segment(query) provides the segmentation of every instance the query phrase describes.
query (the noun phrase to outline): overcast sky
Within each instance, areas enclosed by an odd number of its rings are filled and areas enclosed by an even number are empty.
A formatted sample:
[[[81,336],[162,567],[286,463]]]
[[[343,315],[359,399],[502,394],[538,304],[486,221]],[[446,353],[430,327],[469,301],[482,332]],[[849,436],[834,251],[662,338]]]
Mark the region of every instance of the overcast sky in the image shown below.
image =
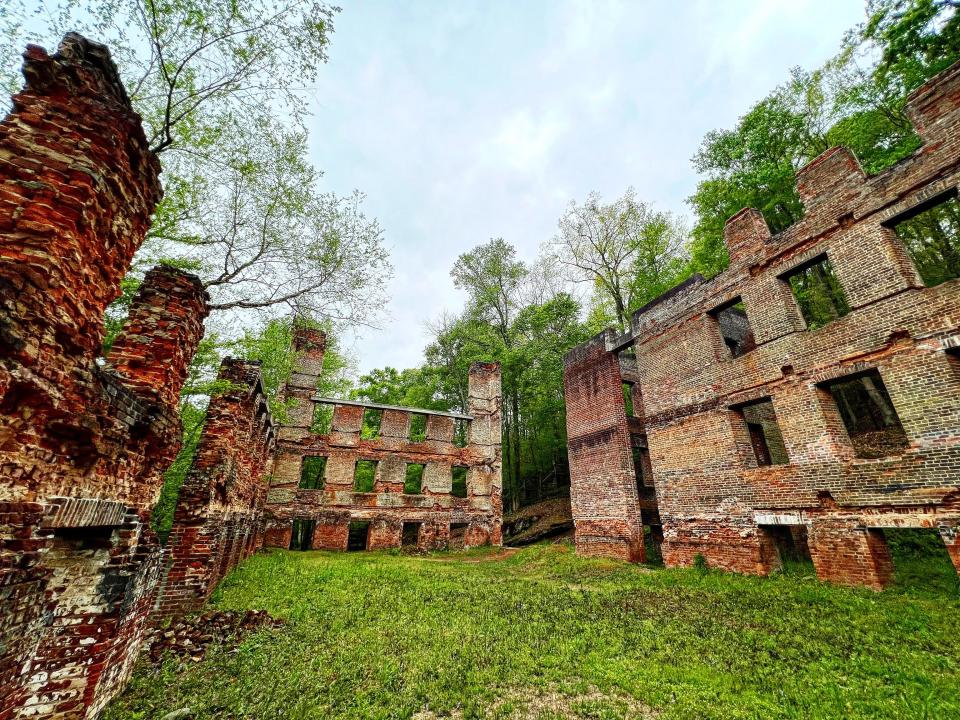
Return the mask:
[[[444,310],[459,311],[464,296],[454,288],[448,272],[458,255],[493,237],[505,237],[525,260],[534,258],[542,241],[552,236],[564,205],[595,190],[611,200],[633,184],[641,198],[659,208],[690,216],[685,202],[698,181],[689,161],[707,130],[731,126],[752,104],[786,79],[790,66],[815,67],[838,51],[844,31],[864,19],[863,0],[736,0],[688,2],[512,1],[343,1],[310,123],[312,160],[324,173],[324,188],[346,193],[357,187],[367,194],[366,211],[381,221],[396,271],[389,287],[389,316],[381,330],[365,330],[356,343],[360,371],[387,365],[401,368],[419,365],[428,336],[424,323]]]

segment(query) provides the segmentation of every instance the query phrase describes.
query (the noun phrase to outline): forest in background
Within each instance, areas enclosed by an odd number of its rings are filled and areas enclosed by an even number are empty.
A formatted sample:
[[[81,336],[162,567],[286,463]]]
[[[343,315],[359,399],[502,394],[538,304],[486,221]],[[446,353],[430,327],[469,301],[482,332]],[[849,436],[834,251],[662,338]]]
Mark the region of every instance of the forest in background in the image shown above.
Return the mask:
[[[272,408],[281,418],[284,410],[278,394],[292,368],[290,342],[295,321],[326,329],[329,346],[319,393],[440,410],[465,411],[468,366],[474,360],[497,360],[503,367],[504,502],[507,510],[564,492],[568,484],[562,374],[563,354],[606,327],[628,328],[630,313],[692,274],[715,275],[727,266],[722,224],[743,207],[758,208],[775,234],[799,219],[803,210],[793,182],[796,171],[832,145],[850,146],[868,173],[877,173],[912,153],[920,144],[903,110],[909,93],[960,58],[960,17],[956,0],[868,0],[865,21],[838,40],[838,54],[815,70],[797,68],[732,127],[709,132],[691,160],[701,179],[689,201],[691,220],[658,211],[629,188],[611,201],[594,194],[570,202],[534,262],[522,262],[509,239],[493,238],[462,254],[450,270],[454,283],[468,295],[461,311],[430,319],[431,339],[418,368],[380,368],[357,377],[354,364],[338,342],[347,328],[374,327],[383,321],[384,291],[392,270],[380,223],[364,214],[362,191],[341,197],[318,191],[319,171],[307,161],[306,101],[302,92],[325,62],[338,8],[321,3],[284,0],[219,3],[208,0],[61,0],[36,4],[12,0],[0,9],[0,82],[12,93],[20,86],[17,59],[25,39],[44,43],[72,29],[107,42],[163,168],[164,195],[153,225],[106,323],[105,346],[109,346],[148,267],[161,262],[196,272],[212,297],[212,313],[182,397],[185,447],[170,470],[154,519],[158,531],[168,530],[180,486],[191,463],[209,397],[225,389],[215,376],[222,356],[261,360]],[[960,218],[947,218],[943,226],[960,230]]]

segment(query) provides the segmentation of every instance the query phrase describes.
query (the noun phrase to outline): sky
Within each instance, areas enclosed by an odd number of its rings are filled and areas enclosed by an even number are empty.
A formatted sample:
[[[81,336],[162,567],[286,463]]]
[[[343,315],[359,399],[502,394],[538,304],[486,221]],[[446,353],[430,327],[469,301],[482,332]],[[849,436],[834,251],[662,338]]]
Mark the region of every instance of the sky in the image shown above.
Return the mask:
[[[465,296],[453,286],[449,272],[458,255],[496,236],[514,244],[521,259],[534,260],[542,243],[552,237],[564,206],[594,190],[611,200],[633,185],[642,201],[689,218],[686,202],[698,180],[690,160],[707,131],[734,125],[738,117],[788,76],[791,66],[815,67],[838,51],[844,31],[864,20],[863,0],[740,0],[676,2],[534,1],[343,1],[313,105],[310,125],[312,162],[324,172],[323,189],[346,193],[357,187],[368,195],[364,210],[381,221],[396,273],[388,288],[391,301],[380,329],[365,329],[353,343],[361,372],[388,365],[400,368],[417,366],[430,338],[426,323],[444,311],[459,312]]]

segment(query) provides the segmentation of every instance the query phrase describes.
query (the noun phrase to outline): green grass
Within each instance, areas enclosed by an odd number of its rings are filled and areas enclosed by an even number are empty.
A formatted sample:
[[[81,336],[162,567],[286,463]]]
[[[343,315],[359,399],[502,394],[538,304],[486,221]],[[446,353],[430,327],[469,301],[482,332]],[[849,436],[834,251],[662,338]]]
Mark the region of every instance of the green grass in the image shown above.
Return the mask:
[[[763,579],[699,570],[665,570],[575,557],[569,545],[537,545],[506,558],[488,550],[415,557],[392,553],[273,552],[254,556],[230,575],[217,591],[212,605],[226,609],[264,608],[288,621],[283,629],[256,632],[235,649],[214,649],[200,663],[168,661],[158,670],[141,663],[127,689],[105,712],[105,719],[154,718],[188,705],[196,718],[569,718],[944,718],[960,716],[960,588],[951,567],[926,563],[934,581],[920,581],[912,569],[901,583],[883,594],[820,584],[805,564],[791,564],[783,573]]]

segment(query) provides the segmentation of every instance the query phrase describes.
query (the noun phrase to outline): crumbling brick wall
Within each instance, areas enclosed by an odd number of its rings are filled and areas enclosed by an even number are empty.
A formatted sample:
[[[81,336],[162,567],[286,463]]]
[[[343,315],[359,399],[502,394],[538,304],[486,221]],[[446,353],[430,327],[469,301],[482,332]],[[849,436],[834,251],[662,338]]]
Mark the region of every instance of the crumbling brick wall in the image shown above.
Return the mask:
[[[311,536],[307,544],[316,549],[347,549],[350,522],[368,522],[367,549],[401,547],[405,522],[416,532],[416,545],[425,549],[444,548],[452,541],[466,547],[501,543],[502,502],[501,487],[501,393],[499,364],[475,363],[470,368],[468,415],[460,418],[469,423],[467,446],[458,448],[454,443],[455,415],[408,408],[392,408],[363,402],[335,401],[330,431],[323,435],[312,432],[316,388],[326,340],[321,332],[301,328],[297,332],[298,364],[286,394],[292,402],[287,423],[280,426],[272,486],[267,497],[265,545],[289,548],[294,522],[306,522]],[[314,489],[300,487],[304,457],[325,457],[323,487]],[[354,491],[354,476],[358,459],[377,462],[373,492]],[[365,408],[382,408],[379,438],[360,438]],[[404,493],[406,463],[425,464],[421,493]],[[425,440],[413,441],[409,438],[411,414],[427,414]],[[452,495],[453,466],[467,467],[466,498]],[[457,537],[451,540],[452,525]]]
[[[208,407],[206,420],[191,469],[180,491],[172,529],[165,548],[167,570],[158,601],[158,614],[168,616],[199,609],[209,597],[219,580],[262,545],[262,516],[276,433],[263,388],[259,363],[225,358],[217,378],[230,384],[227,391],[212,398]]]
[[[129,318],[105,360],[98,357],[104,334],[104,309],[120,294],[120,283],[143,239],[160,196],[159,169],[106,48],[69,33],[54,56],[30,45],[24,55],[25,88],[13,98],[13,109],[0,126],[0,658],[0,717],[93,717],[127,679],[140,645],[160,571],[160,549],[147,521],[162,485],[162,474],[180,449],[180,426],[177,397],[202,332],[209,301],[197,277],[166,268],[150,270],[133,301]]]
[[[642,397],[642,423],[648,444],[664,534],[663,555],[668,566],[690,565],[699,554],[712,566],[765,575],[780,564],[775,540],[784,528],[804,530],[819,578],[881,589],[892,579],[892,565],[882,530],[903,527],[938,528],[958,569],[957,529],[960,524],[960,365],[955,351],[960,344],[960,279],[926,288],[894,225],[956,191],[960,178],[960,64],[944,72],[912,95],[907,108],[924,145],[913,155],[875,177],[866,177],[852,153],[833,147],[801,171],[796,182],[806,211],[800,222],[772,237],[759,211],[744,210],[729,220],[724,230],[731,266],[709,281],[697,276],[633,315],[630,334],[601,337],[567,357],[567,385],[575,516],[578,535],[598,497],[616,496],[600,528],[590,526],[589,535],[604,535],[614,544],[636,532],[636,514],[626,497],[616,497],[625,486],[622,431],[590,449],[591,462],[578,462],[577,438],[589,437],[593,426],[622,426],[621,407],[610,389],[602,410],[583,411],[584,397],[603,394],[596,369],[581,370],[584,356],[595,367],[613,367],[615,354],[632,347],[636,357],[636,393]],[[829,384],[865,373],[883,381],[905,436],[902,448],[884,447],[871,458],[858,452]],[[849,305],[849,314],[810,330],[786,278],[826,254]],[[742,301],[752,333],[751,344],[738,355],[729,350],[717,312]],[[758,425],[779,427],[768,439],[781,446],[770,465],[758,461],[757,437],[751,436],[744,408],[763,402]]]

